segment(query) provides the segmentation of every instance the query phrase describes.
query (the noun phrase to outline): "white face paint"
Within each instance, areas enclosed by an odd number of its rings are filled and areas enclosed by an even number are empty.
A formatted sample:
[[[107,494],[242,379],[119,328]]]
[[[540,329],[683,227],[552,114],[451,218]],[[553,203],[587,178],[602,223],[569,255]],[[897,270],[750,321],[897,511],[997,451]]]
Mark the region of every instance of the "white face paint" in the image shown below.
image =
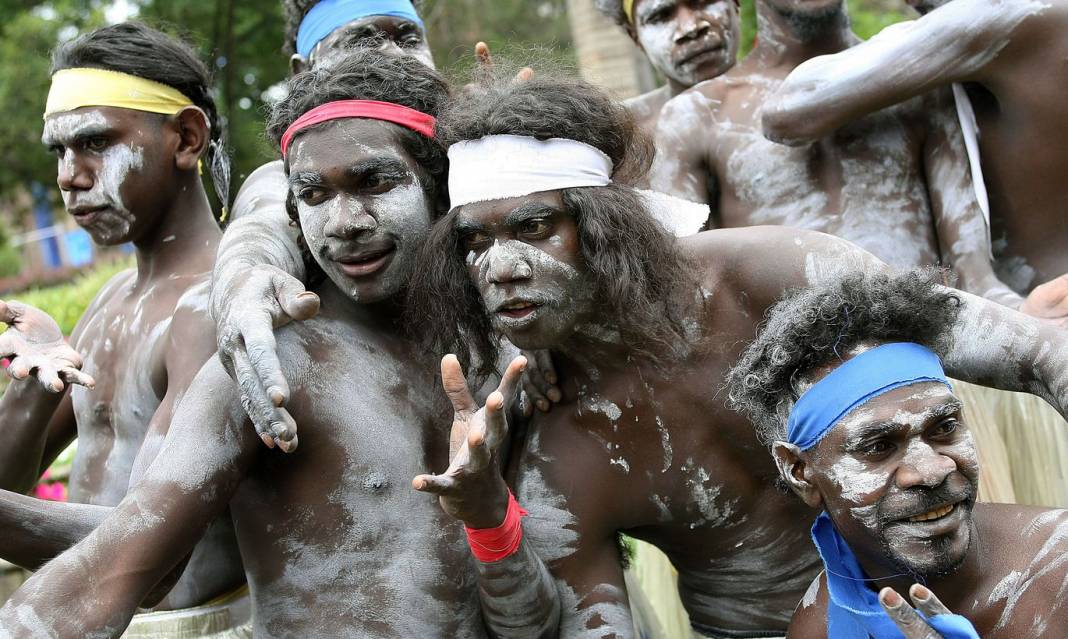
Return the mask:
[[[732,66],[736,49],[733,33],[733,14],[729,3],[733,0],[712,0],[698,4],[680,0],[638,0],[635,18],[637,39],[653,66],[679,84],[689,87],[722,74]],[[684,4],[691,8],[686,8],[679,5]]]
[[[73,148],[83,140],[89,140],[112,129],[112,125],[104,114],[98,111],[92,110],[82,113],[63,113],[51,116],[46,120],[42,139],[45,144],[62,148],[58,169],[68,180],[78,171],[89,170],[77,164],[76,153],[97,154],[98,168],[91,177],[92,185],[88,190],[64,189],[62,195],[66,209],[75,217],[76,222],[88,231],[97,244],[112,245],[128,241],[136,218],[123,199],[121,190],[129,175],[144,168],[144,147],[130,144],[108,144],[98,151]]]

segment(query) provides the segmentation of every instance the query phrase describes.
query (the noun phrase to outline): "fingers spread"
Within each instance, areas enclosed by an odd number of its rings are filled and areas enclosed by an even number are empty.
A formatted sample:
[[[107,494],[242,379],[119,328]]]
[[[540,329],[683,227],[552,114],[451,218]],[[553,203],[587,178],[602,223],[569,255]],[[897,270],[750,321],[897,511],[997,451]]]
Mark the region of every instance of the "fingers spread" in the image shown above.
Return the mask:
[[[95,388],[95,380],[90,376],[75,368],[68,367],[58,370],[60,378],[68,384],[76,384],[84,386],[89,389]]]
[[[31,368],[26,357],[21,356],[17,356],[9,362],[8,371],[11,377],[17,380],[22,380],[29,376]]]
[[[919,584],[914,584],[910,589],[909,594],[911,599],[916,606],[925,616],[930,617],[938,615],[951,614],[951,612],[935,595],[931,590]]]
[[[33,370],[36,378],[43,388],[50,392],[57,393],[63,391],[65,387],[63,382],[60,378],[57,369],[54,367],[43,358],[37,358],[33,363]]]
[[[477,405],[470,393],[463,372],[455,355],[449,354],[444,357],[441,363],[442,385],[445,392],[453,406],[455,412],[463,414],[471,413],[477,410]]]
[[[884,588],[879,595],[880,603],[891,619],[907,639],[942,639],[920,616],[897,592],[890,588]]]
[[[11,324],[15,320],[16,316],[6,301],[0,300],[0,322]]]
[[[252,367],[247,354],[240,349],[234,352],[234,361],[241,394],[242,404],[255,426],[258,434],[268,434],[281,448],[281,442],[294,443],[296,436],[296,424],[287,411],[274,405],[261,385],[259,378]],[[292,444],[290,450],[282,449],[291,452],[296,446]]]
[[[497,391],[501,393],[506,403],[509,404],[514,401],[516,393],[519,387],[520,380],[528,362],[525,356],[518,356],[512,360],[505,372],[499,385]]]

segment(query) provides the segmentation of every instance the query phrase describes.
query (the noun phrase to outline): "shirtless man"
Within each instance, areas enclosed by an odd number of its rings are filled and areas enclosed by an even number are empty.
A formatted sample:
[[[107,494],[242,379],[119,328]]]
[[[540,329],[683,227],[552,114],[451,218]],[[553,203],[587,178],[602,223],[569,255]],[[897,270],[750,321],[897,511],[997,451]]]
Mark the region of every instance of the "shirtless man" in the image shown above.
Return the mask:
[[[230,224],[221,243],[211,293],[211,312],[217,323],[218,349],[224,364],[244,390],[255,426],[268,446],[280,445],[285,450],[292,450],[296,426],[283,408],[290,394],[277,357],[272,329],[294,319],[299,320],[313,316],[318,310],[318,297],[305,290],[306,271],[284,203],[289,188],[281,161],[275,161],[258,168],[247,179],[236,197]],[[364,0],[283,0],[287,18],[286,47],[292,51],[291,67],[293,74],[322,65],[330,66],[353,50],[370,48],[394,55],[410,55],[433,70],[434,66],[423,23],[410,0],[387,0],[369,3]]]
[[[4,528],[0,556],[32,570],[85,536],[124,497],[131,482],[156,456],[174,406],[195,374],[214,351],[213,326],[207,313],[207,285],[220,233],[197,169],[202,158],[216,167],[226,160],[219,145],[223,133],[210,93],[207,70],[189,47],[145,26],[131,23],[101,28],[62,46],[54,53],[52,87],[46,109],[42,141],[56,154],[59,185],[67,210],[99,245],[135,244],[137,266],[113,277],[93,300],[73,332],[70,343],[84,358],[84,371],[96,380],[95,389],[75,388],[55,396],[28,384],[15,385],[3,396],[0,411],[5,417],[4,487],[14,492],[0,494],[0,526]],[[229,520],[222,519],[193,554],[184,578],[161,600],[154,596],[155,610],[180,611],[190,625],[196,621],[191,609],[241,587],[244,577]],[[19,494],[77,436],[78,447],[70,479],[70,504],[44,502]],[[243,613],[235,608],[226,628],[246,621],[248,605]]]
[[[767,97],[797,65],[816,55],[843,50],[860,42],[850,29],[843,0],[758,0],[758,45],[743,62],[723,76],[692,89],[666,105],[658,125],[657,144],[660,153],[651,178],[652,188],[713,205],[710,227],[736,227],[771,224],[822,231],[847,239],[895,267],[950,265],[962,289],[1016,309],[1024,300],[997,279],[992,267],[986,222],[975,198],[965,146],[949,90],[937,91],[861,120],[834,136],[803,147],[789,147],[768,141],[761,132],[762,107]]]
[[[955,83],[965,83],[977,119],[983,170],[990,197],[993,247],[1003,281],[1022,293],[1068,272],[1068,192],[1061,177],[1068,171],[1068,145],[1062,143],[1064,123],[1068,118],[1068,70],[1062,62],[1068,53],[1068,3],[1063,0],[910,0],[925,17],[842,53],[816,58],[791,73],[765,107],[763,118],[765,134],[792,145],[819,139],[869,113]],[[1047,295],[1058,295],[1061,305],[1068,303],[1063,281],[1044,288]]]
[[[141,598],[195,542],[209,521],[230,505],[253,595],[255,637],[485,637],[472,563],[460,529],[429,499],[415,498],[409,480],[424,464],[446,465],[448,403],[437,393],[434,360],[405,332],[403,295],[415,257],[441,208],[447,162],[443,148],[432,138],[433,118],[448,97],[445,79],[413,58],[364,51],[330,69],[317,69],[291,79],[288,97],[274,107],[268,133],[280,142],[290,185],[287,207],[299,224],[322,309],[320,316],[279,329],[278,345],[287,378],[295,382],[289,409],[301,425],[301,446],[290,455],[264,447],[248,420],[239,390],[216,358],[208,361],[179,406],[159,457],[114,513],[84,541],[37,573],[0,613],[0,628],[24,637],[40,631],[60,638],[119,634]],[[501,396],[513,396],[520,370],[518,363],[502,381]],[[340,393],[337,380],[351,380]]]
[[[696,631],[711,637],[781,637],[797,602],[818,570],[819,561],[809,542],[806,508],[775,488],[776,470],[747,420],[726,408],[720,389],[727,371],[769,307],[788,289],[812,284],[843,269],[882,270],[887,267],[850,244],[827,235],[777,227],[712,231],[673,241],[652,220],[629,185],[643,178],[646,156],[632,115],[595,89],[576,81],[553,82],[536,74],[528,84],[506,82],[457,100],[439,122],[439,137],[450,146],[450,198],[455,208],[434,228],[413,287],[413,310],[432,323],[421,334],[439,337],[438,349],[478,353],[477,362],[492,362],[496,331],[523,349],[550,348],[561,378],[562,403],[511,433],[516,442],[505,460],[497,448],[505,435],[500,420],[455,432],[460,449],[445,474],[417,476],[415,487],[439,494],[445,507],[465,521],[500,522],[508,496],[494,468],[503,467],[520,505],[531,513],[522,521],[523,541],[541,555],[559,581],[563,637],[631,637],[617,536],[620,531],[660,547],[678,568],[681,595]],[[1068,336],[1037,321],[971,295],[961,294],[962,310],[953,330],[964,345],[945,360],[956,377],[1039,393],[1063,409],[1068,407],[1068,373],[1057,353],[1068,345]],[[447,361],[446,386],[460,417],[470,412],[456,365]],[[533,581],[528,555],[519,552],[499,562]],[[536,169],[550,159],[556,169],[550,179]],[[529,136],[567,138],[541,143]]]
[[[623,102],[635,114],[643,128],[651,133],[655,131],[660,112],[668,101],[696,84],[719,76],[734,65],[738,54],[738,3],[734,0],[596,0],[597,8],[622,27],[666,81],[664,86]]]
[[[752,419],[762,440],[769,443],[782,479],[813,511],[821,511],[811,532],[826,567],[799,605],[790,624],[789,637],[804,639],[889,639],[903,635],[909,639],[976,637],[1012,639],[1068,636],[1068,607],[1061,596],[1068,574],[1068,511],[977,502],[978,458],[968,423],[968,408],[957,398],[943,372],[938,353],[948,360],[961,345],[952,343],[960,299],[932,283],[927,274],[914,272],[890,277],[853,275],[796,293],[774,307],[763,330],[730,374],[732,404]],[[899,594],[907,591],[927,620],[920,618]],[[946,617],[950,609],[964,616]]]

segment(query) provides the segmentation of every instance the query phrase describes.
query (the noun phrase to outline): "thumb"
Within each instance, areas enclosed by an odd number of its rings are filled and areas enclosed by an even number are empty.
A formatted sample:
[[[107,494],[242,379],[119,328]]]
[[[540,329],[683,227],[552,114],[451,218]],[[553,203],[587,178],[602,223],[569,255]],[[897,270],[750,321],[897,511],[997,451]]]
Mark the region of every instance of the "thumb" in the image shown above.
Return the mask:
[[[320,307],[320,298],[314,293],[306,291],[305,286],[299,280],[287,275],[278,277],[275,284],[277,298],[281,308],[291,319],[299,321],[308,319],[315,316],[318,312]]]
[[[2,322],[10,325],[14,322],[17,316],[15,312],[7,302],[0,300],[0,322]]]

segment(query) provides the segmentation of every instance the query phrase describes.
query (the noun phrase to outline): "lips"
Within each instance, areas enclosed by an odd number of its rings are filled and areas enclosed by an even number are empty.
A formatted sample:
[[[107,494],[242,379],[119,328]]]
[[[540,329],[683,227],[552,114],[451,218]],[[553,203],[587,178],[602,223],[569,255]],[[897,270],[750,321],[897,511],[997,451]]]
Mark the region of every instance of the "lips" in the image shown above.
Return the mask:
[[[510,300],[499,306],[496,311],[499,315],[515,319],[520,319],[528,316],[535,312],[540,305],[535,302],[524,300]]]
[[[690,64],[697,62],[705,58],[715,56],[717,57],[721,55],[724,48],[722,41],[713,44],[711,43],[702,45],[698,47],[685,51],[677,64],[679,66]]]
[[[369,276],[383,269],[389,262],[395,251],[395,247],[388,246],[333,258],[343,272],[350,277],[356,278]]]
[[[107,210],[108,206],[97,206],[93,207],[76,207],[68,211],[78,224],[83,226],[90,224],[99,217],[100,213]]]

